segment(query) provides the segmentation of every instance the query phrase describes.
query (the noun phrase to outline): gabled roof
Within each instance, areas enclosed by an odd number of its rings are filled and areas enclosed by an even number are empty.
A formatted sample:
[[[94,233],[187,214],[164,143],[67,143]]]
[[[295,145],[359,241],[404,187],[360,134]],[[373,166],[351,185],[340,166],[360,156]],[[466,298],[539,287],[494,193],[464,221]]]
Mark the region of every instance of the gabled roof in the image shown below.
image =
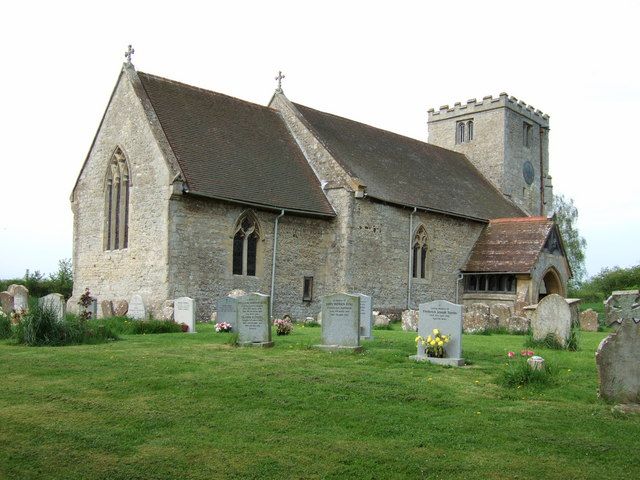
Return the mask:
[[[467,272],[493,272],[530,273],[537,261],[550,236],[556,236],[559,242],[558,247],[560,253],[564,255],[559,234],[553,220],[542,217],[524,217],[522,218],[504,218],[491,220],[484,229],[477,241],[463,270]]]
[[[218,199],[319,216],[336,216],[324,194],[319,181],[289,132],[279,113],[272,109],[224,95],[144,73],[137,73],[182,171],[189,193]]]
[[[484,220],[503,217],[521,217],[524,213],[500,193],[471,163],[465,155],[351,120],[315,110],[299,104],[294,104],[307,125],[345,170],[365,184],[367,196],[392,203],[427,209],[469,218]]]

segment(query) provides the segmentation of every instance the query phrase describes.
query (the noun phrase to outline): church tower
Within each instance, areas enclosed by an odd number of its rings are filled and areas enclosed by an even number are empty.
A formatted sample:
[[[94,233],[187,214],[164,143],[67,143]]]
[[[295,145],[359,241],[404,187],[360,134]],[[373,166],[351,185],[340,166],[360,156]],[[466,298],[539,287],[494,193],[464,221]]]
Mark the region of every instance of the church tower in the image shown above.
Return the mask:
[[[466,104],[456,103],[452,108],[447,105],[441,106],[439,110],[429,109],[428,114],[428,133],[429,143],[462,153],[507,197],[532,216],[547,215],[551,212],[553,200],[548,151],[549,116],[505,93],[501,93],[497,99],[487,95],[480,101],[469,99]]]

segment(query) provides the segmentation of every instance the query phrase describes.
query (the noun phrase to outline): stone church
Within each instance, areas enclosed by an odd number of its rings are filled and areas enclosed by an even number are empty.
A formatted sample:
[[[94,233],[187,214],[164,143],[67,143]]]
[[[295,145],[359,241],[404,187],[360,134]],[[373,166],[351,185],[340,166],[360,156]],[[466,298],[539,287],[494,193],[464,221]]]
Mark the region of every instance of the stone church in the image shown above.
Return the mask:
[[[135,70],[129,59],[122,69],[72,193],[74,289],[72,304],[87,287],[99,301],[125,299],[139,293],[152,314],[158,318],[165,300],[186,296],[195,298],[199,317],[206,320],[215,308],[216,300],[235,288],[272,295],[273,316],[308,317],[319,313],[321,296],[339,291],[371,294],[375,309],[390,312],[416,307],[420,303],[440,298],[461,303],[507,303],[517,310],[550,292],[564,295],[570,272],[557,226],[547,216],[553,202],[548,154],[549,116],[506,94],[428,111],[429,144],[295,103],[287,98],[279,84],[267,107]]]

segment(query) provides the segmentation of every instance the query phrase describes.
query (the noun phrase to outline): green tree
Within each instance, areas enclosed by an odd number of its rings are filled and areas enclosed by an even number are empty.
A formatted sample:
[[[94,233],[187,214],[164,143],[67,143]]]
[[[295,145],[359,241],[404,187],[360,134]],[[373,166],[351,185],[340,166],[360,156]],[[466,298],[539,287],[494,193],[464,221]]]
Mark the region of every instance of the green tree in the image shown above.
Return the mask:
[[[49,279],[50,286],[49,287],[53,292],[60,293],[67,299],[71,296],[73,288],[73,275],[71,259],[63,259],[58,261],[58,270],[55,274],[50,274]]]
[[[576,288],[584,281],[586,276],[585,257],[586,241],[580,234],[577,227],[578,211],[573,199],[567,199],[562,195],[554,195],[554,218],[561,233],[568,261],[572,269],[573,277],[568,284],[572,288]]]

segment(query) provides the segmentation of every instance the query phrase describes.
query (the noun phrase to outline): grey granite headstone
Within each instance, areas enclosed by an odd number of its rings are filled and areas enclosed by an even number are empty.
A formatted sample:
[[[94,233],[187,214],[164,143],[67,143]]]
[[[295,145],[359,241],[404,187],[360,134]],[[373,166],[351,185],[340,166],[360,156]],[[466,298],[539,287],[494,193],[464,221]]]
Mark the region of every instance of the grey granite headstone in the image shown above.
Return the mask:
[[[603,339],[596,352],[596,362],[598,370],[599,384],[599,396],[608,401],[622,403],[640,403],[640,323],[632,319],[623,319],[616,332]]]
[[[14,299],[12,295],[5,291],[0,293],[0,307],[4,313],[9,314],[13,311]]]
[[[175,323],[188,325],[188,333],[196,333],[196,326],[195,322],[196,316],[196,301],[189,297],[181,297],[174,300],[174,319]]]
[[[271,339],[271,323],[269,319],[269,306],[270,296],[257,293],[251,293],[237,298],[237,322],[238,344],[241,346],[254,346],[269,347],[274,345]]]
[[[535,341],[542,341],[549,335],[553,335],[560,344],[565,347],[571,335],[572,319],[572,315],[570,306],[562,296],[555,294],[546,295],[535,307],[527,307],[526,311],[530,314],[532,335]]]
[[[227,296],[219,299],[218,298],[216,308],[217,314],[216,319],[216,323],[220,323],[225,322],[231,324],[234,332],[237,330],[237,309],[238,299],[243,297],[236,297],[236,298]]]
[[[63,294],[52,293],[40,298],[37,303],[43,308],[51,310],[55,312],[58,321],[62,321],[65,317],[66,305]]]
[[[88,310],[90,314],[89,318],[93,319],[97,319],[98,309],[98,303],[96,298],[92,298],[90,305],[88,306]]]
[[[462,356],[462,306],[443,300],[438,300],[419,305],[419,312],[418,335],[425,338],[433,334],[433,329],[438,329],[440,333],[449,337],[450,341],[444,346],[446,358],[433,358],[426,355],[425,347],[418,342],[417,355],[410,357],[416,360],[444,365],[461,366],[465,365]]]
[[[373,314],[372,301],[372,297],[368,295],[359,293],[360,294],[356,294],[360,297],[360,334],[361,338],[369,340],[373,340],[373,327],[374,321]]]
[[[138,320],[144,320],[146,317],[146,309],[143,300],[141,296],[136,294],[132,296],[129,302],[128,311],[127,316],[133,319]]]
[[[100,305],[101,307],[101,318],[110,318],[114,316],[113,302],[109,300],[103,300]]]
[[[7,292],[14,297],[14,301],[13,307],[15,311],[21,310],[28,310],[28,302],[29,292],[27,288],[21,285],[14,284],[9,286]]]
[[[341,349],[360,350],[360,296],[339,293],[337,294],[326,295],[322,297],[322,323],[321,330],[322,344],[316,347],[327,349]]]

